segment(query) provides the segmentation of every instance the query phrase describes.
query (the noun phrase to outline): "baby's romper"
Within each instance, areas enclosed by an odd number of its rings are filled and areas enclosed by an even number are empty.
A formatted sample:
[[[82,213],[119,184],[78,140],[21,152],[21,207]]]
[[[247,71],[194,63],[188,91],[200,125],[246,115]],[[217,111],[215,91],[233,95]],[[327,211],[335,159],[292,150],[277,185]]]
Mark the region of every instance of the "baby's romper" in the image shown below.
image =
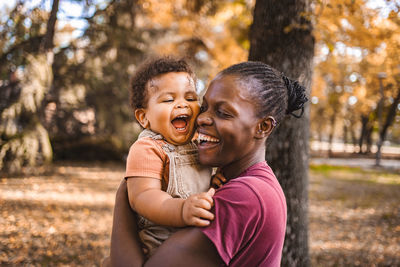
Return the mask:
[[[198,150],[196,145],[192,141],[184,145],[176,146],[166,142],[162,136],[147,129],[146,129],[137,137],[139,138],[149,137],[157,143],[167,155],[169,160],[169,177],[166,192],[175,198],[187,199],[190,195],[207,191],[210,187],[211,169],[200,165],[198,159]],[[138,214],[138,218],[139,235],[145,247],[146,255],[151,256],[160,245],[173,233],[180,228],[157,225],[149,220]]]

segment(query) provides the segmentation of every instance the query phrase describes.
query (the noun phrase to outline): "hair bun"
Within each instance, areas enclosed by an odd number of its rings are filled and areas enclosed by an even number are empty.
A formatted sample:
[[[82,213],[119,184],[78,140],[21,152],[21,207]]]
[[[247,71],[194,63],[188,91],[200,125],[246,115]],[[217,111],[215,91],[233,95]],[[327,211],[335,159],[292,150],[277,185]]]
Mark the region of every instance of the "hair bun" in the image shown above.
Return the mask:
[[[304,111],[304,105],[308,100],[308,99],[305,93],[306,89],[302,86],[296,81],[290,79],[284,75],[282,75],[282,78],[287,88],[288,96],[288,104],[286,112],[286,114],[290,114],[295,117],[299,118],[303,115]],[[300,115],[298,115],[292,112],[299,110],[301,109],[301,111]]]

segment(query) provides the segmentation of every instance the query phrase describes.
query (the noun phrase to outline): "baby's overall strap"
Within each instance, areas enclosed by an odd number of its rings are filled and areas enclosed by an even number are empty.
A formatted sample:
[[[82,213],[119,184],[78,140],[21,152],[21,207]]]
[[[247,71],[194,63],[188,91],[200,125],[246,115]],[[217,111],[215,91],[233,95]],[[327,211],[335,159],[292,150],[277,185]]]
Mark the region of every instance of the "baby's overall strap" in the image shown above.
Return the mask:
[[[148,129],[145,129],[139,134],[138,139],[141,138],[148,137],[154,140],[161,146],[164,151],[168,152],[175,151],[177,147],[167,142],[162,135],[154,132]]]
[[[138,139],[140,138],[149,137],[154,140],[163,140],[163,136],[160,134],[154,132],[148,129],[145,129],[139,134]]]

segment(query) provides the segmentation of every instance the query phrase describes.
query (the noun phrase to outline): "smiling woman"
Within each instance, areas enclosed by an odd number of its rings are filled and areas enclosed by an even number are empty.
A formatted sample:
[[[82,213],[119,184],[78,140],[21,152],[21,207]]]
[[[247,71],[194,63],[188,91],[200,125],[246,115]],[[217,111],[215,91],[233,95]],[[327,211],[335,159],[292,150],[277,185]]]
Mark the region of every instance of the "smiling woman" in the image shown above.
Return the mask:
[[[220,172],[225,176],[227,182],[217,190],[212,200],[214,205],[212,209],[214,216],[207,217],[199,216],[211,220],[204,228],[197,227],[186,228],[175,233],[158,248],[154,255],[144,263],[148,266],[280,266],[286,223],[286,203],[284,195],[277,179],[265,160],[266,141],[277,124],[284,116],[302,108],[307,99],[304,88],[267,65],[259,62],[244,62],[232,66],[222,71],[211,83],[204,97],[200,113],[197,119],[200,163],[210,167],[218,167]],[[136,215],[130,211],[127,201],[126,185],[123,181],[117,193],[111,248],[111,263],[116,266],[126,265],[141,266],[144,262],[139,243],[135,238],[136,225],[133,219]]]

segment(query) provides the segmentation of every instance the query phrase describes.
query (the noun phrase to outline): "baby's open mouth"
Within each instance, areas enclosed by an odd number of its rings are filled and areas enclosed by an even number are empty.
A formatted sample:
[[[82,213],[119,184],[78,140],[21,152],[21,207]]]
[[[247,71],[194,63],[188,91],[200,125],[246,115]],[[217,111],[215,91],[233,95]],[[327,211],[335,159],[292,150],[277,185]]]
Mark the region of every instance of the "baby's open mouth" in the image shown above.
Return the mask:
[[[179,115],[171,121],[172,125],[178,130],[185,130],[188,124],[189,118],[189,116],[187,115]]]

